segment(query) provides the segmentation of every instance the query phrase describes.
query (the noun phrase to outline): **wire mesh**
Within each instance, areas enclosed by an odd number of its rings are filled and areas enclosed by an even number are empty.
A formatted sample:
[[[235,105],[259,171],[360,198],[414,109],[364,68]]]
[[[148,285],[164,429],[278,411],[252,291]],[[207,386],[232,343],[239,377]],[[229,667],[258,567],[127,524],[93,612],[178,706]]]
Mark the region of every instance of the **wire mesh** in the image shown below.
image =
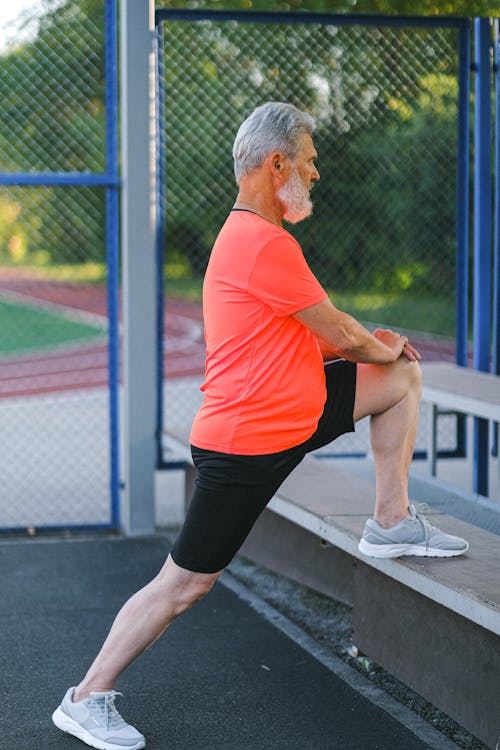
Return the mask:
[[[0,122],[0,172],[49,171],[103,171],[105,158],[104,121],[104,4],[102,0],[39,0],[29,6],[2,31],[0,91],[2,107]]]
[[[207,20],[168,20],[161,25],[163,54],[159,65],[165,116],[160,125],[164,149],[163,186],[165,283],[167,316],[173,299],[191,299],[193,317],[200,298],[201,281],[213,242],[237,194],[232,171],[231,146],[238,126],[253,107],[270,99],[290,102],[314,115],[317,123],[314,140],[319,155],[317,163],[322,178],[313,191],[314,217],[289,228],[303,247],[307,260],[336,305],[373,327],[379,324],[413,332],[414,342],[431,356],[454,359],[455,294],[458,33],[456,29],[299,23],[266,23]],[[165,425],[186,428],[199,401],[197,390],[203,366],[200,352],[198,379],[192,377],[185,383],[167,380],[165,395]],[[361,427],[356,437],[344,437],[329,450],[348,452],[368,449],[368,432]],[[165,377],[172,375],[172,353],[165,352]],[[453,430],[441,447],[454,446]]]
[[[50,173],[102,173],[105,169],[104,0],[39,0],[26,7],[0,31],[0,293],[0,417],[2,448],[0,463],[0,529],[110,523],[109,421],[106,274],[106,197],[104,188],[47,185],[30,187],[1,185],[1,174]]]

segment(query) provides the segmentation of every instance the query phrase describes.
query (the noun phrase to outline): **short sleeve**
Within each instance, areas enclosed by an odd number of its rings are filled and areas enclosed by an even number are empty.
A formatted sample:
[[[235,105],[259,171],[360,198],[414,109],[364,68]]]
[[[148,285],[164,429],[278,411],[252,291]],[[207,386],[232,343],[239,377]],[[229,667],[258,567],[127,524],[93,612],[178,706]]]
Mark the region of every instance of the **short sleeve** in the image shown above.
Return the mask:
[[[264,245],[256,257],[254,266],[248,280],[248,292],[255,297],[270,307],[277,316],[290,315],[320,302],[326,298],[327,294],[308,266],[299,244],[290,236],[274,238]]]

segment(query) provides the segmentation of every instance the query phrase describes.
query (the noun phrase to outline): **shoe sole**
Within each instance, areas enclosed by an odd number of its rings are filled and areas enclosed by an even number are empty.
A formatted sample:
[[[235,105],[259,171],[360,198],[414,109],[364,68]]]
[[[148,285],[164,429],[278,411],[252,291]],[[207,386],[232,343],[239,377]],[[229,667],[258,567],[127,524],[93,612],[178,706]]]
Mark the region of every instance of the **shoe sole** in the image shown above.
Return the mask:
[[[369,557],[382,558],[395,558],[403,556],[415,556],[448,558],[463,555],[469,548],[468,542],[464,548],[456,550],[433,548],[411,544],[402,544],[398,545],[394,544],[386,544],[382,545],[372,544],[361,538],[358,548],[361,553]]]
[[[140,750],[145,747],[145,741],[140,741],[134,745],[119,745],[95,738],[79,724],[72,719],[59,707],[52,713],[52,721],[59,729],[78,738],[88,745],[99,750]]]

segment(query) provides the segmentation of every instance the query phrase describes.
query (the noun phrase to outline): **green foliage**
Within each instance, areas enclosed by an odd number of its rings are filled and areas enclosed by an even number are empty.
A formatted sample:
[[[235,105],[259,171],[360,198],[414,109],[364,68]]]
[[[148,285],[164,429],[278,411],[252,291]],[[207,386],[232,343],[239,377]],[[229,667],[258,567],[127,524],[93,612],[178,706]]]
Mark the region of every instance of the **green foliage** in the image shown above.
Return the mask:
[[[0,97],[2,101],[0,120],[0,170],[8,172],[41,171],[62,171],[97,172],[105,170],[104,117],[103,1],[99,0],[68,0],[63,4],[48,2],[48,12],[41,17],[37,34],[34,39],[9,49],[0,58]],[[0,234],[0,259],[14,261],[25,260],[38,256],[41,251],[48,254],[52,261],[98,260],[104,258],[103,230],[105,215],[103,191],[83,189],[34,188],[5,192],[0,201],[0,213],[6,214],[8,220]]]
[[[327,277],[327,283],[340,290],[365,288],[390,292],[411,288],[415,291],[453,292],[455,280],[456,79],[451,76],[436,74],[420,80],[422,88],[411,109],[407,106],[395,107],[392,115],[339,144],[326,168],[334,183],[333,205],[330,210],[334,215],[335,241],[314,256],[311,262]],[[320,218],[328,209],[325,202],[318,199],[317,213]]]
[[[397,326],[398,330],[415,331],[423,331],[453,339],[455,334],[455,308],[453,299],[448,295],[417,293],[411,290],[389,293],[385,290],[377,292],[338,293],[334,290],[330,290],[330,296],[334,304],[341,309],[349,313],[370,327],[379,326]]]
[[[450,60],[442,55],[443,39],[431,31],[421,30],[405,37],[386,28],[368,30],[362,37],[352,28],[276,25],[256,28],[254,24],[194,24],[174,22],[165,26],[166,170],[166,259],[184,254],[194,274],[203,273],[215,235],[234,200],[235,190],[230,154],[235,131],[248,110],[267,99],[287,100],[311,112],[319,123],[315,134],[319,171],[324,176],[314,191],[315,217],[290,229],[304,248],[310,264],[324,285],[338,292],[353,290],[453,294],[455,279],[455,187],[457,95],[456,75]]]
[[[287,100],[317,117],[316,143],[322,180],[314,190],[315,218],[292,229],[322,282],[337,293],[372,292],[451,295],[454,287],[456,125],[456,38],[433,30],[415,30],[405,37],[389,27],[371,28],[361,38],[355,28],[311,25],[271,25],[173,22],[166,24],[163,80],[166,106],[165,143],[166,259],[178,283],[187,283],[188,274],[202,275],[213,241],[236,195],[230,153],[236,128],[250,109],[268,99]],[[0,170],[100,171],[104,170],[104,80],[102,0],[67,0],[63,5],[47,0],[48,11],[41,21],[36,37],[0,55]],[[81,263],[104,260],[105,195],[102,189],[15,188],[0,195],[0,259],[11,262]],[[378,13],[437,14],[436,0],[243,0],[200,0],[199,5],[260,9]],[[460,15],[495,13],[491,3],[450,0],[439,4],[439,13]],[[168,5],[185,6],[184,0],[176,0]]]
[[[234,9],[257,10],[300,11],[344,13],[355,14],[359,13],[393,15],[464,16],[468,17],[483,16],[493,17],[500,15],[500,0],[197,0],[196,7],[207,7],[220,9],[229,8]],[[193,7],[193,0],[161,0],[157,3],[157,7]]]

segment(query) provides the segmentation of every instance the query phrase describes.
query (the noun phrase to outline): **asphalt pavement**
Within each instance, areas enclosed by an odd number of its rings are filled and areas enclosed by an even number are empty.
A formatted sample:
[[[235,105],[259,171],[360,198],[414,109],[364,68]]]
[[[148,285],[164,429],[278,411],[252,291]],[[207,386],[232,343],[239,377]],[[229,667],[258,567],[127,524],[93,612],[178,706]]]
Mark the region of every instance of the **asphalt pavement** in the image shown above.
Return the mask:
[[[171,625],[166,634],[125,672],[116,688],[125,694],[116,702],[122,714],[146,736],[148,750],[426,750],[431,747],[382,708],[357,691],[290,638],[240,596],[219,582],[205,599]],[[3,590],[0,607],[0,748],[7,750],[77,750],[85,745],[53,727],[50,716],[68,687],[78,681],[103,640],[120,605],[156,574],[169,550],[169,542],[162,536],[137,539],[120,538],[7,540],[0,542],[0,567]]]

